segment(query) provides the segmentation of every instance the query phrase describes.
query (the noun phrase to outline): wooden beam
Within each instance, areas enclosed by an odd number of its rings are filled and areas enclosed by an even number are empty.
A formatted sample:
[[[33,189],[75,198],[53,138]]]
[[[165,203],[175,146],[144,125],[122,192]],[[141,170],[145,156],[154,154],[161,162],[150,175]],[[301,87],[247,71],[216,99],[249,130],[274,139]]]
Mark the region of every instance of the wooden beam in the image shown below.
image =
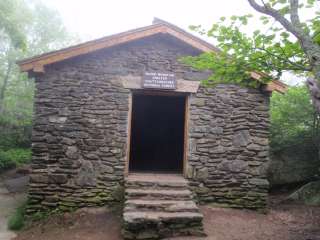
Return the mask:
[[[33,68],[33,72],[38,73],[44,73],[45,72],[44,67],[45,66],[38,64],[40,65],[35,65]]]
[[[189,139],[189,102],[189,96],[188,94],[185,98],[185,111],[184,116],[184,143],[183,160],[183,174],[186,178],[187,177],[188,165],[188,159],[189,143],[188,139]]]
[[[136,29],[122,33],[99,39],[91,41],[81,44],[63,49],[20,61],[17,62],[20,67],[20,71],[30,71],[34,70],[38,66],[43,66],[47,65],[81,55],[96,51],[102,49],[125,43],[147,37],[159,33],[165,33],[170,34],[192,46],[202,51],[212,51],[216,49],[208,43],[206,43],[202,40],[197,38],[186,32],[181,31],[176,27],[166,24],[161,23],[145,27]]]
[[[165,32],[164,26],[158,25],[152,27],[146,28],[142,30],[138,30],[133,33],[130,31],[125,33],[112,36],[78,45],[53,52],[19,62],[18,63],[20,67],[21,71],[27,71],[34,70],[38,66],[44,66],[50,64],[68,59],[74,57],[92,52],[102,49],[117,45],[139,39],[153,35],[158,33]]]
[[[40,73],[44,73],[45,69],[44,66],[51,64],[96,51],[132,41],[140,39],[160,33],[172,35],[173,36],[201,51],[206,52],[219,52],[219,49],[199,38],[167,22],[161,21],[159,23],[117,34],[91,41],[56,51],[50,52],[45,54],[20,61],[17,62],[21,71]],[[271,91],[286,92],[286,85],[281,84],[277,81],[274,81],[266,87],[266,91],[273,90]],[[253,72],[251,74],[252,78],[259,81],[263,75],[263,73]],[[188,90],[189,84],[184,84],[181,82],[182,86],[180,88],[185,92],[192,92],[193,90]]]
[[[263,87],[263,90],[266,91],[276,91],[281,93],[285,93],[287,90],[287,85],[283,83],[278,80],[273,80],[271,81]],[[264,76],[266,76],[266,74],[257,72],[253,71],[255,72],[251,72],[250,74],[252,78],[258,81],[261,81],[261,78]]]
[[[282,84],[279,84],[279,81],[273,81],[263,87],[263,90],[269,92],[277,91],[277,92],[281,93],[285,93],[287,90],[287,86],[283,86]]]
[[[130,154],[131,144],[131,136],[132,118],[132,109],[133,97],[131,92],[128,101],[129,108],[127,120],[127,142],[126,157],[125,162],[124,175],[125,177],[128,176],[129,172]]]
[[[167,33],[179,39],[196,48],[204,52],[211,52],[215,50],[213,48],[208,46],[209,45],[205,45],[197,40],[188,36],[185,35],[187,34],[182,33],[170,28],[166,28],[166,33]]]

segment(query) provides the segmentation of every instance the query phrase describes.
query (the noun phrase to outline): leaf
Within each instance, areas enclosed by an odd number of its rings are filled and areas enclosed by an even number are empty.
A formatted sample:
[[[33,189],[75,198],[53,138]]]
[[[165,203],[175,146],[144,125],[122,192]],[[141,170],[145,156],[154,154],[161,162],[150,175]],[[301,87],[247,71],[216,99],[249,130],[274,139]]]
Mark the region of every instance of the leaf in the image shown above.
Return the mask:
[[[222,51],[214,54],[203,54],[193,57],[184,58],[184,63],[191,66],[196,69],[203,70],[209,70],[213,73],[208,79],[206,83],[214,85],[219,82],[228,83],[234,83],[245,86],[254,87],[259,87],[259,83],[247,80],[251,77],[249,73],[253,71],[266,73],[268,76],[261,78],[261,83],[267,83],[273,78],[279,77],[284,71],[291,71],[299,74],[303,73],[307,74],[303,68],[308,59],[302,49],[298,42],[292,42],[289,33],[278,27],[271,28],[272,34],[263,34],[260,29],[252,29],[253,35],[246,34],[242,29],[245,24],[249,23],[249,15],[231,16],[231,22],[226,21],[213,24],[212,28],[208,30],[208,36],[212,37]],[[262,16],[260,20],[269,22],[270,17]]]

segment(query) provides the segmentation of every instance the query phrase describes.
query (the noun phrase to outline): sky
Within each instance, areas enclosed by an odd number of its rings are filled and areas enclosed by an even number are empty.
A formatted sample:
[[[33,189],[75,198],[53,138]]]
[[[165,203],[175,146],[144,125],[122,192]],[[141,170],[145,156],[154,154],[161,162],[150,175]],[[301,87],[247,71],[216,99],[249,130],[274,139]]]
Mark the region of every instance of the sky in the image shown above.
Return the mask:
[[[254,12],[250,7],[246,0],[183,0],[104,0],[42,0],[46,3],[60,12],[66,26],[69,30],[79,34],[82,38],[86,40],[104,36],[128,30],[139,27],[150,25],[154,17],[162,19],[174,24],[187,30],[190,25],[201,25],[209,27],[222,16],[240,15]]]
[[[190,25],[201,25],[207,29],[222,16],[242,15],[250,13],[254,15],[258,19],[259,14],[252,9],[246,0],[43,0],[49,7],[54,8],[59,12],[68,31],[72,32],[78,35],[82,41],[85,41],[121,32],[140,27],[146,26],[151,24],[154,17],[162,19],[187,30]],[[257,19],[247,27],[247,31],[255,30],[263,27]],[[291,81],[294,86],[299,79],[298,77],[284,75],[286,82]],[[213,43],[211,39],[202,37],[207,41]]]

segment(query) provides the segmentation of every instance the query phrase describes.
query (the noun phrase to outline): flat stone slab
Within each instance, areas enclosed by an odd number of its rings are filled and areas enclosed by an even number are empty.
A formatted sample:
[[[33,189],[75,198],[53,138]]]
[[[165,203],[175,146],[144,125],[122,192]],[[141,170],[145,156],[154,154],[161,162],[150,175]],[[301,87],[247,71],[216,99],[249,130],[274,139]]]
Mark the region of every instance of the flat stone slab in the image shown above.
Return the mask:
[[[183,190],[172,190],[144,189],[126,189],[125,192],[128,196],[133,197],[146,197],[146,201],[147,199],[147,197],[159,197],[160,199],[171,198],[177,198],[181,197],[186,198],[191,198],[192,194],[190,190],[187,189]]]
[[[6,186],[8,184],[4,183],[8,181],[9,180],[3,180],[0,176],[0,240],[8,240],[12,239],[17,235],[12,231],[10,231],[7,227],[8,220],[10,216],[14,213],[17,207],[21,206],[22,203],[26,201],[27,197],[25,192],[14,193],[10,193]],[[11,182],[8,183],[11,184]]]
[[[144,173],[133,173],[126,177],[126,181],[148,182],[157,183],[162,182],[179,183],[183,183],[187,184],[188,183],[186,179],[180,174],[162,174]]]
[[[126,212],[123,214],[124,220],[127,223],[134,223],[153,222],[157,222],[164,221],[162,222],[171,221],[175,221],[179,222],[186,221],[200,221],[203,219],[203,215],[201,213],[197,212],[154,212],[148,211],[150,212],[143,212],[139,211],[137,212]]]
[[[4,183],[5,182],[0,181],[0,194],[9,194],[10,193],[6,187]]]
[[[5,180],[4,183],[5,187],[7,188],[10,193],[25,192],[27,190],[29,181],[29,176],[21,176],[23,177],[14,178]]]
[[[122,232],[125,239],[157,239],[165,237],[199,235],[203,236],[203,228],[202,221],[203,217],[198,207],[194,201],[192,192],[190,191],[188,181],[182,175],[176,174],[130,174],[125,180],[125,206],[123,210],[123,218],[124,222]]]
[[[181,200],[182,201],[174,200],[142,200],[139,199],[135,200],[130,200],[126,201],[125,211],[131,211],[129,210],[135,211],[139,210],[140,211],[157,210],[161,210],[167,212],[198,212],[199,210],[195,203],[193,201]]]

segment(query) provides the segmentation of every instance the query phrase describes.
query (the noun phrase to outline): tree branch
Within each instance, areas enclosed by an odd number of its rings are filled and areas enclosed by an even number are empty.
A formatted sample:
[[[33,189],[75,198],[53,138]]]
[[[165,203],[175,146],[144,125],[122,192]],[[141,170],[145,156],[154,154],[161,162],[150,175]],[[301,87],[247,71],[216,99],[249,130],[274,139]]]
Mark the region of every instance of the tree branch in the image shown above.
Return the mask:
[[[286,56],[285,57],[275,54],[264,48],[259,47],[255,47],[254,49],[266,52],[269,55],[273,57],[277,58],[283,62],[291,65],[295,67],[292,67],[293,70],[297,70],[310,72],[313,69],[305,66],[304,66],[292,61]]]
[[[300,19],[298,14],[299,0],[290,0],[290,18],[293,25],[299,27],[300,25]]]
[[[272,17],[278,21],[281,25],[295,36],[300,40],[304,37],[302,32],[298,29],[287,19],[278,11],[265,4],[263,6],[258,4],[255,0],[248,0],[249,4],[257,11],[266,15],[268,15]],[[290,0],[290,2],[294,2],[298,0]]]

